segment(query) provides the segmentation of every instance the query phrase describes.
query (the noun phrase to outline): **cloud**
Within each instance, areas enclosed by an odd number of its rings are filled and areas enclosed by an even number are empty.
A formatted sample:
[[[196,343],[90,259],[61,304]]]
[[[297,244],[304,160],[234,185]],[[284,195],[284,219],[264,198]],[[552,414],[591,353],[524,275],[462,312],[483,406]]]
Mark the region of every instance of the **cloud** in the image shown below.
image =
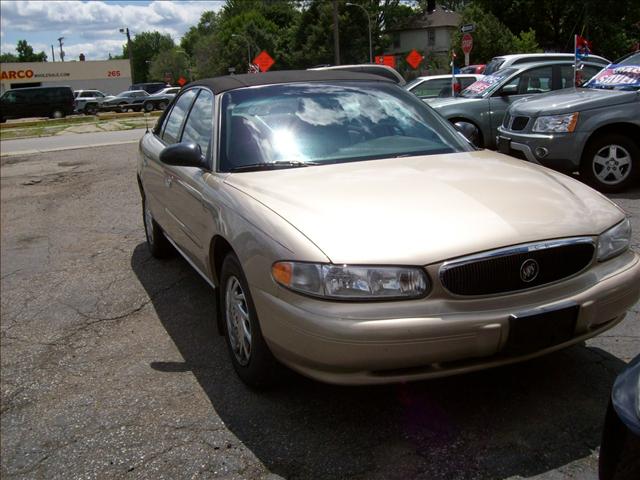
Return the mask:
[[[203,1],[155,1],[144,3],[125,4],[102,1],[14,1],[2,0],[2,15],[0,19],[3,52],[14,52],[17,39],[26,38],[36,51],[44,50],[50,52],[50,46],[43,42],[49,41],[54,43],[59,36],[65,36],[64,49],[68,58],[84,52],[91,59],[107,58],[109,52],[116,54],[121,53],[125,38],[118,30],[127,26],[134,37],[136,33],[155,30],[168,34],[177,42],[191,26],[197,24],[202,13],[207,10],[220,10],[224,4],[224,0]],[[43,43],[44,48],[36,47],[37,42]]]

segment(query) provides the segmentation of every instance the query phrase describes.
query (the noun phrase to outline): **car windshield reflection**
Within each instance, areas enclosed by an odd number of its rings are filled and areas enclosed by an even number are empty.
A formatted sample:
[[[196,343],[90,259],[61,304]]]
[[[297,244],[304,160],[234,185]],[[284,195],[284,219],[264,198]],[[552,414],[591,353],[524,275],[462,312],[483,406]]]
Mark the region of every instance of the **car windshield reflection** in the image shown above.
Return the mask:
[[[466,151],[471,148],[418,99],[395,86],[363,83],[346,83],[342,85],[312,84],[278,85],[259,88],[241,89],[226,93],[223,99],[223,125],[221,155],[221,171],[242,171],[243,166],[263,163],[295,166],[302,162],[323,164],[418,155],[425,155]]]

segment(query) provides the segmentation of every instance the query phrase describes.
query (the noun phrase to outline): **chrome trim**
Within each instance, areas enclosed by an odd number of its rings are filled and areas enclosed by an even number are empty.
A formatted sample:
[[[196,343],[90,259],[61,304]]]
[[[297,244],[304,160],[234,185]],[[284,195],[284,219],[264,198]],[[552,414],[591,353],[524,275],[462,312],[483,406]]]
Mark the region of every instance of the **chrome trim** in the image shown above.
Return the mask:
[[[582,236],[569,238],[534,242],[487,251],[480,253],[474,254],[443,262],[439,268],[438,275],[442,288],[449,294],[457,298],[484,297],[497,296],[516,292],[518,293],[555,284],[566,280],[580,274],[593,265],[597,258],[597,236]],[[590,262],[584,268],[572,275],[555,281],[528,288],[506,291],[492,294],[480,295],[462,295],[451,292],[445,285],[443,281],[443,275],[449,269],[488,259],[541,250],[545,250],[558,247],[577,244],[591,244],[594,248],[594,252]]]

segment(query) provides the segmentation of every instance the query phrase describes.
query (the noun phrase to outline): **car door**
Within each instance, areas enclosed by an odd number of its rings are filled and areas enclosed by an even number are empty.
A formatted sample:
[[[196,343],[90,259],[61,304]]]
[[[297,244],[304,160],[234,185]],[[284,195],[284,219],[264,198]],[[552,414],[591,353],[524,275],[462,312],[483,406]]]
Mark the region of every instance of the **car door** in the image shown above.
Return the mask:
[[[552,90],[554,65],[546,65],[532,68],[522,71],[505,82],[489,99],[489,115],[491,132],[489,145],[493,145],[497,132],[497,127],[501,125],[507,110],[516,101],[535,94],[544,93]]]
[[[144,167],[142,181],[146,200],[154,218],[171,239],[176,241],[181,234],[180,224],[174,210],[171,185],[172,177],[166,166],[160,162],[159,155],[166,146],[177,143],[185,119],[197,92],[193,90],[188,90],[180,97],[171,110],[164,118],[161,125],[155,130],[153,136],[144,136],[145,147],[140,150],[143,156],[142,161]]]
[[[213,135],[213,112],[214,96],[208,89],[200,89],[183,125],[180,139],[181,143],[197,144],[200,148],[204,159],[209,167],[208,169],[180,166],[165,166],[166,173],[172,177],[169,186],[171,202],[171,213],[178,219],[181,230],[180,241],[180,246],[183,251],[196,265],[203,272],[208,270],[202,261],[208,255],[208,245],[206,241],[206,232],[210,230],[208,223],[211,219],[202,197],[203,188],[206,176],[210,175],[211,157],[211,143]]]

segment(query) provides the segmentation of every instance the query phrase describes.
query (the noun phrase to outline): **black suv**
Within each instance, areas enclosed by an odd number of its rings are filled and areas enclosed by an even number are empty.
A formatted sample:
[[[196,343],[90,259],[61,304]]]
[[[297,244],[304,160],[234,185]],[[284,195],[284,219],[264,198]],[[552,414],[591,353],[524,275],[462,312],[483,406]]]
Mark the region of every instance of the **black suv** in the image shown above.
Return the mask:
[[[61,118],[74,112],[74,99],[73,92],[69,86],[64,87],[39,87],[12,89],[5,92],[0,98],[0,121],[4,122],[8,119],[35,117],[41,117],[45,116],[53,118]]]

